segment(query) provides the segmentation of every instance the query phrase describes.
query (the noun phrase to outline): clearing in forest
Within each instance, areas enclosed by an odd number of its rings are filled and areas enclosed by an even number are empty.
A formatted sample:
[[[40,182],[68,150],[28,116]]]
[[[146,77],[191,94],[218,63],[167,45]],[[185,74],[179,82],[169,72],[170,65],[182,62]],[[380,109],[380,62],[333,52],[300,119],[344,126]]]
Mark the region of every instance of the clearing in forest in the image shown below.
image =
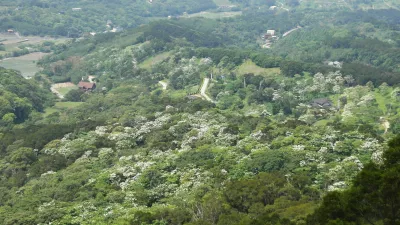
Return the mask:
[[[66,83],[61,83],[53,84],[51,88],[51,91],[56,94],[59,98],[63,99],[66,94],[70,91],[78,88],[77,87],[77,86],[71,82],[64,82]]]
[[[22,75],[26,78],[28,78],[33,77],[36,72],[40,71],[40,68],[36,65],[36,61],[48,54],[44,53],[36,52],[37,53],[32,53],[18,57],[9,58],[1,60],[0,61],[0,66],[8,69],[12,69],[20,71]]]
[[[280,68],[263,68],[258,66],[253,62],[251,60],[247,60],[235,70],[240,75],[248,74],[251,73],[255,75],[269,76],[273,76],[280,75]]]
[[[51,114],[56,112],[60,112],[60,113],[64,112],[69,109],[75,108],[84,103],[82,102],[56,102],[54,106],[45,109],[45,114],[43,115],[47,116]]]
[[[151,69],[152,66],[157,64],[168,58],[171,54],[171,52],[164,52],[149,58],[142,62],[142,63],[138,66],[144,69]]]
[[[227,12],[210,12],[205,11],[201,12],[192,14],[189,14],[189,17],[201,17],[211,19],[218,19],[232,17],[241,15],[242,13],[241,11]]]

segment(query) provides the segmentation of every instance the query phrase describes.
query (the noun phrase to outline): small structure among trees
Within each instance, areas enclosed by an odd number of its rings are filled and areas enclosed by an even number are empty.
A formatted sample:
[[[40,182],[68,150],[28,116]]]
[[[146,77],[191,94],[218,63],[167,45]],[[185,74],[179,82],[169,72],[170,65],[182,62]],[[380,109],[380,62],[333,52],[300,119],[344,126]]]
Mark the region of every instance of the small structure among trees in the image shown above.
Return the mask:
[[[79,89],[86,92],[89,91],[93,91],[96,87],[96,85],[97,84],[88,82],[80,81],[78,84]]]
[[[310,104],[312,107],[317,108],[329,108],[333,106],[332,102],[329,99],[325,98],[322,98],[318,99],[314,99]]]

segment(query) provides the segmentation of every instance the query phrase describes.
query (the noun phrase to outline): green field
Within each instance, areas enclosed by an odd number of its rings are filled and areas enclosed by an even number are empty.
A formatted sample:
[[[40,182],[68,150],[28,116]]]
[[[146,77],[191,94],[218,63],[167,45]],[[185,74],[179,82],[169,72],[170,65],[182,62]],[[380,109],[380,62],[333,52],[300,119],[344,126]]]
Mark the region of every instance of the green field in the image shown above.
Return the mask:
[[[20,71],[23,76],[27,78],[34,76],[34,74],[40,70],[36,65],[35,61],[40,59],[47,54],[44,53],[36,52],[32,53],[18,57],[8,58],[0,61],[0,66],[8,69],[12,69]],[[15,34],[6,34],[2,33],[4,34],[0,34],[0,39],[5,47],[5,51],[0,51],[0,55],[4,55],[20,49],[19,47],[24,44],[38,44],[46,40],[57,40],[55,39],[35,36],[25,37],[18,38]],[[26,39],[30,40],[20,43]],[[63,40],[59,39],[58,41]]]
[[[21,50],[20,46],[29,44],[32,45],[39,45],[44,42],[46,41],[50,41],[54,42],[58,44],[62,43],[68,40],[67,38],[53,38],[49,37],[31,36],[22,36],[18,37],[16,34],[0,33],[0,42],[4,44],[5,48],[5,51],[0,51],[0,55],[3,55],[7,53],[12,53],[10,52]]]
[[[208,12],[204,11],[204,12],[195,13],[193,14],[189,14],[189,17],[202,17],[212,19],[218,19],[230,17],[238,16],[242,14],[242,12],[241,11],[233,12]]]
[[[64,96],[70,91],[73,90],[78,89],[77,86],[72,86],[74,87],[65,87],[59,88],[57,89],[60,94]]]
[[[171,52],[165,52],[160,54],[159,54],[155,56],[149,58],[141,63],[139,66],[140,67],[144,69],[151,69],[152,66],[160,62],[161,62],[167,58],[171,55]]]
[[[390,99],[387,99],[381,94],[377,91],[375,91],[375,97],[380,110],[385,114],[387,114],[387,110],[388,110],[386,106],[388,104],[390,104]]]
[[[278,68],[263,68],[258,66],[253,62],[251,60],[247,60],[241,65],[237,68],[237,73],[241,75],[251,73],[255,75],[263,75],[268,76],[279,75],[280,73],[280,69]]]
[[[23,56],[5,59],[0,61],[0,66],[1,66],[8,69],[12,69],[20,71],[23,76],[27,78],[28,77],[30,77],[35,76],[33,75],[41,69],[36,65],[36,61],[40,59],[47,54],[45,53],[35,52],[37,53],[31,53]]]
[[[40,70],[36,65],[36,63],[31,60],[25,60],[19,59],[19,57],[15,58],[12,58],[1,61],[0,62],[0,66],[5,68],[10,69],[19,70],[24,77],[30,77],[34,76],[34,74]]]
[[[53,107],[47,108],[46,107],[44,115],[47,116],[53,113],[58,112],[62,112],[66,110],[66,109],[70,109],[75,108],[84,103],[82,102],[56,102],[56,103]]]

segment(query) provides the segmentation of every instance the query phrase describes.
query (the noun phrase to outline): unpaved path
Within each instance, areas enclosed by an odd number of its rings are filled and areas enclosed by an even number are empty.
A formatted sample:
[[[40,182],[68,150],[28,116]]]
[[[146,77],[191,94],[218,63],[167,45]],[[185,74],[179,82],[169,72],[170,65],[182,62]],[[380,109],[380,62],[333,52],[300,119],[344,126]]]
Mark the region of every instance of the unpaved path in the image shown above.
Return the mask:
[[[20,40],[21,38],[21,37],[19,33],[20,32],[15,32],[15,34]]]
[[[73,87],[76,85],[70,82],[65,82],[67,83],[62,83],[52,84],[50,90],[55,94],[61,99],[65,98],[64,97],[58,90],[60,88],[69,87]]]
[[[390,8],[393,8],[399,10],[399,8],[391,5],[386,2],[386,0],[383,0],[384,4]]]
[[[384,118],[381,118],[381,125],[383,126],[385,130],[384,134],[386,134],[387,133],[389,129],[391,124],[389,124],[391,123]]]
[[[163,87],[163,90],[166,90],[168,85],[167,83],[163,81],[159,81],[158,83]]]
[[[291,33],[297,30],[303,28],[299,26],[297,27],[292,29],[288,31],[283,34],[283,37],[285,37]]]
[[[210,80],[209,78],[204,78],[202,86],[200,92],[201,96],[202,96],[208,101],[215,103],[206,93],[207,88],[209,84]]]
[[[53,84],[50,89],[52,93],[56,94],[58,98],[62,99],[65,97],[57,90],[58,89],[54,87],[54,84]]]

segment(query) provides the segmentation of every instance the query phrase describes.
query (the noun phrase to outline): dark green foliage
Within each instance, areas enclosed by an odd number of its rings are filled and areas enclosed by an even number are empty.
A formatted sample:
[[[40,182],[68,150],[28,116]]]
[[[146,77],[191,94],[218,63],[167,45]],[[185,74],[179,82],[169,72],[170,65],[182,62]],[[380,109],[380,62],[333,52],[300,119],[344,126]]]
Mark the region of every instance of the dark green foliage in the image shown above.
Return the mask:
[[[229,183],[226,188],[227,188],[224,194],[226,198],[228,203],[234,208],[241,212],[247,213],[251,207],[255,204],[260,203],[264,206],[273,204],[275,199],[279,197],[279,189],[283,186],[286,181],[281,176],[272,174],[260,173],[255,179],[236,181]]]
[[[277,150],[268,150],[260,153],[256,153],[251,155],[251,159],[249,163],[248,170],[256,172],[265,172],[282,171],[285,165],[289,161],[285,155],[285,153]]]
[[[5,68],[0,67],[0,118],[3,118],[0,123],[6,123],[13,122],[20,123],[25,121],[29,116],[32,111],[43,112],[44,108],[53,104],[53,99],[49,90],[41,89],[40,84],[33,80],[27,80],[20,75],[17,71],[3,69]]]
[[[389,72],[382,69],[380,69],[365,65],[358,63],[351,63],[347,64],[344,64],[343,68],[341,70],[342,73],[346,75],[351,75],[354,77],[357,84],[361,84],[365,85],[366,83],[371,81],[373,84],[378,86],[385,82],[386,83],[390,85],[395,85],[399,83],[400,81],[400,73],[398,72]]]
[[[211,47],[216,47],[222,45],[222,40],[217,36],[210,36],[206,34],[212,31],[209,27],[197,27],[196,29],[192,29],[194,24],[188,23],[192,21],[163,21],[150,24],[145,30],[142,37],[137,38],[142,41],[156,39],[163,42],[159,44],[170,42],[175,38],[183,38],[192,43],[196,46]],[[194,19],[192,23],[205,23],[212,22],[207,20],[199,19]],[[157,50],[157,46],[154,46],[156,50]]]
[[[389,148],[384,154],[384,163],[382,166],[371,164],[367,165],[353,181],[353,186],[348,190],[342,193],[336,192],[329,193],[324,199],[321,206],[313,215],[308,218],[308,224],[375,224],[379,223],[391,225],[397,224],[400,219],[399,215],[400,209],[399,199],[400,187],[400,168],[398,164],[400,157],[400,137],[398,136],[389,142]]]
[[[1,143],[3,144],[2,149],[5,150],[5,147],[13,143],[18,140],[23,140],[22,146],[40,149],[46,144],[52,140],[63,137],[64,135],[73,131],[75,129],[69,125],[54,125],[48,124],[50,125],[34,126],[29,126],[23,129],[16,129],[9,131],[1,137]]]
[[[43,1],[18,1],[14,2],[12,7],[2,11],[1,23],[0,28],[3,31],[12,28],[19,31],[24,35],[55,35],[66,36],[74,38],[80,37],[84,32],[103,32],[106,28],[106,24],[109,19],[112,23],[107,24],[114,28],[118,27],[129,28],[135,27],[151,20],[152,17],[166,17],[170,15],[176,16],[186,12],[193,13],[217,7],[212,0],[205,0],[200,2],[193,0],[185,0],[181,1],[171,0],[158,1],[151,4],[146,1],[131,1],[127,0],[113,1],[71,1],[63,0],[56,3],[51,3]],[[74,8],[82,8],[79,10],[71,10]]]
[[[64,99],[65,101],[78,102],[82,101],[82,96],[84,93],[83,91],[76,89],[78,90],[70,90],[64,97]]]
[[[0,67],[0,85],[2,85],[2,89],[11,92],[16,95],[20,98],[24,98],[28,99],[34,109],[38,111],[42,112],[46,104],[50,104],[51,100],[50,96],[50,92],[41,88],[38,83],[32,80],[27,80],[22,77],[17,71],[9,70],[3,69],[5,68]]]

